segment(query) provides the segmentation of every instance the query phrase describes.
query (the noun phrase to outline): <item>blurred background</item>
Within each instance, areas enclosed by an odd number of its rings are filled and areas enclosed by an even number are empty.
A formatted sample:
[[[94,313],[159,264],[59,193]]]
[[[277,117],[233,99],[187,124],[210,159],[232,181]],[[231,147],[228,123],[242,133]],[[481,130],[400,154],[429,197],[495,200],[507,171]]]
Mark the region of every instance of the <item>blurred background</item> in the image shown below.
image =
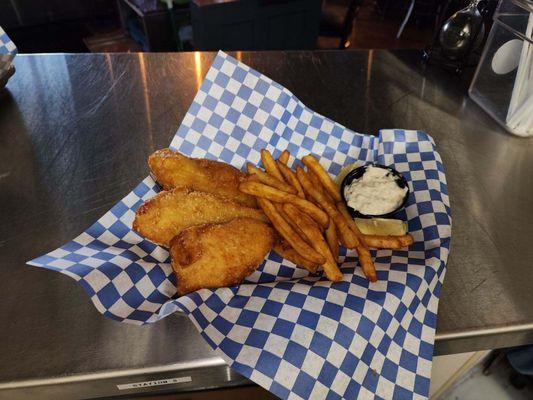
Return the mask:
[[[446,18],[470,2],[469,1],[449,0],[175,0],[156,0],[0,0],[0,24],[17,45],[21,53],[75,52],[110,52],[223,50],[342,49],[391,49],[396,48],[423,49],[432,42],[435,32]]]

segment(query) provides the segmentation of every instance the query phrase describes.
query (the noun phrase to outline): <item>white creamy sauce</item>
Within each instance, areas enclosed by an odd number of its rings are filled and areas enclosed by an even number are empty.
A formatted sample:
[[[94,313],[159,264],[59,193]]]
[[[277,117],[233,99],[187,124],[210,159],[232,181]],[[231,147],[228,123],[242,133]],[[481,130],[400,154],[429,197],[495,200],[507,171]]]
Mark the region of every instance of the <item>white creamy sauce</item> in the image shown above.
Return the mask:
[[[408,189],[407,187],[400,188],[397,183],[394,175],[385,169],[372,166],[368,166],[364,174],[359,179],[355,180],[344,188],[345,197],[349,206],[363,214],[368,215],[379,215],[386,214],[393,211],[400,206]]]

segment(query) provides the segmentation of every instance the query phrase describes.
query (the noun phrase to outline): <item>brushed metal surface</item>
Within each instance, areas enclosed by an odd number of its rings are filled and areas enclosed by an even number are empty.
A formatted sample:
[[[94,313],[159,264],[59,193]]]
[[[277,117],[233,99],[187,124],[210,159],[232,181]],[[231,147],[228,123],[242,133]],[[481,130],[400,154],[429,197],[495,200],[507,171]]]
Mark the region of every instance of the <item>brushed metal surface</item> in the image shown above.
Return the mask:
[[[26,266],[24,262],[59,246],[84,230],[147,175],[146,157],[156,149],[167,146],[193,98],[213,58],[215,53],[141,54],[104,55],[19,55],[14,62],[17,71],[0,97],[0,315],[0,383],[23,386],[29,382],[67,377],[75,382],[92,374],[187,364],[191,368],[211,363],[222,364],[185,316],[173,315],[154,325],[139,327],[118,323],[100,316],[81,287],[69,278],[54,272]],[[410,51],[231,53],[293,91],[307,106],[359,132],[375,133],[381,128],[423,129],[434,137],[446,168],[454,222],[451,254],[440,301],[436,348],[436,355],[533,342],[533,245],[533,141],[509,136],[466,96],[467,83],[437,69],[424,72],[418,67],[418,53]]]
[[[140,370],[125,370],[118,373],[107,373],[85,374],[80,376],[37,381],[24,381],[19,383],[0,385],[0,400],[33,399],[52,399],[57,400],[92,399],[116,397],[127,398],[140,394],[146,394],[159,395],[167,393],[186,393],[231,387],[252,384],[249,380],[233,371],[230,367],[213,362],[208,365],[200,363],[193,369],[188,369],[186,365],[172,365],[165,368],[144,368]],[[173,378],[177,378],[182,381],[178,383],[161,384]],[[135,388],[122,389],[118,386],[135,384]]]

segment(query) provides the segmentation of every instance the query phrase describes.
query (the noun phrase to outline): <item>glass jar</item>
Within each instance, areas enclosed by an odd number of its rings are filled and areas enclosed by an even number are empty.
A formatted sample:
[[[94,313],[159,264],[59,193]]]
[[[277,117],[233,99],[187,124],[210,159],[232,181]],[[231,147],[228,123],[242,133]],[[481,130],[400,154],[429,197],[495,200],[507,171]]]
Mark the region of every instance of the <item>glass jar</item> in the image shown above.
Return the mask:
[[[521,136],[533,136],[533,0],[501,0],[494,15],[494,22],[469,90],[470,97],[483,109],[511,133]]]

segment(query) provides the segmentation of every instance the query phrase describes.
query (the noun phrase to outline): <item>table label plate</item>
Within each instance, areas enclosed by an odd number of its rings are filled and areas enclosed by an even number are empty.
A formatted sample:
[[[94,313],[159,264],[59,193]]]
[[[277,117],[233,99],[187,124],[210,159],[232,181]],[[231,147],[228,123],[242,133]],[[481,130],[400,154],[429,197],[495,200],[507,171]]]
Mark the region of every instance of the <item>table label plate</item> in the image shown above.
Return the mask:
[[[121,384],[117,385],[117,389],[122,390],[135,389],[148,387],[159,386],[172,384],[192,382],[192,379],[189,375],[184,377],[177,377],[165,379],[149,381],[138,382],[125,384]]]

